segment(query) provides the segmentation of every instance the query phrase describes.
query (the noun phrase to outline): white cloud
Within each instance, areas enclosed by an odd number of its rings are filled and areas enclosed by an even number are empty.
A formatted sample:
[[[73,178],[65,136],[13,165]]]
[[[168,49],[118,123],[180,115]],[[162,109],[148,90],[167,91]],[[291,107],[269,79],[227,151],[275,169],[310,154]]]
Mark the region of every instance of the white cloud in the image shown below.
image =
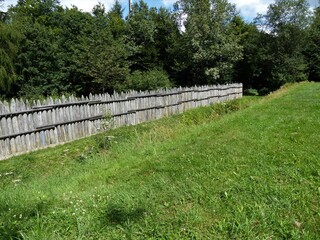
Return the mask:
[[[94,6],[98,4],[100,2],[105,5],[107,11],[108,10],[114,5],[115,0],[85,0],[87,1],[81,0],[83,1],[75,0],[60,0],[60,4],[64,6],[71,7],[72,5],[76,6],[80,9],[87,12],[91,12]]]
[[[270,4],[274,2],[274,0],[229,0],[230,3],[236,4],[237,9],[238,9],[243,17],[247,20],[251,20],[256,17],[257,13],[262,13],[262,14],[266,12],[269,5]],[[171,5],[177,1],[178,0],[162,0],[163,4],[166,6],[173,6]],[[317,1],[315,0],[310,0],[313,1]]]
[[[82,1],[76,0],[60,0],[60,4],[63,6],[70,7],[73,5],[78,7],[80,9],[87,12],[91,12],[94,6],[98,4],[100,2],[105,5],[107,11],[108,10],[114,5],[115,0],[80,0]],[[4,9],[6,10],[9,5],[15,5],[17,2],[17,0],[5,0],[4,5]],[[126,0],[120,0],[120,4],[121,3],[123,7],[125,7],[128,1]]]
[[[262,13],[262,14],[266,13],[267,9],[270,4],[275,2],[275,0],[229,0],[229,2],[236,4],[237,8],[245,19],[250,21],[257,16],[257,13]],[[77,6],[80,9],[84,11],[91,12],[94,6],[100,2],[104,4],[107,11],[111,8],[115,1],[116,0],[60,0],[61,5],[69,7],[73,5]],[[173,5],[177,0],[144,0],[150,4],[154,2],[161,2],[164,6],[169,7]],[[15,5],[17,2],[17,0],[4,0],[4,9],[5,11],[10,4]],[[318,0],[307,0],[312,8],[319,6]],[[124,8],[127,8],[128,0],[120,0],[120,2]],[[139,0],[132,0],[135,1]]]
[[[320,7],[320,3],[319,0],[308,0],[309,3],[311,8]]]
[[[237,8],[240,12],[241,15],[247,20],[251,20],[256,17],[258,13],[264,14],[267,10],[269,5],[270,4],[274,2],[273,0],[228,0],[232,3],[236,4]]]
[[[236,4],[237,8],[240,12],[240,13],[245,19],[250,21],[254,19],[256,17],[258,13],[262,14],[266,14],[269,5],[275,3],[275,0],[229,0],[229,2]],[[313,8],[320,5],[319,4],[318,0],[308,0],[308,2],[312,8]]]
[[[166,6],[170,6],[176,2],[178,0],[163,0],[163,4]]]
[[[7,0],[5,1],[4,1],[3,5],[3,9],[6,10],[9,5],[15,5],[16,4],[16,0]],[[2,10],[1,7],[0,10]]]

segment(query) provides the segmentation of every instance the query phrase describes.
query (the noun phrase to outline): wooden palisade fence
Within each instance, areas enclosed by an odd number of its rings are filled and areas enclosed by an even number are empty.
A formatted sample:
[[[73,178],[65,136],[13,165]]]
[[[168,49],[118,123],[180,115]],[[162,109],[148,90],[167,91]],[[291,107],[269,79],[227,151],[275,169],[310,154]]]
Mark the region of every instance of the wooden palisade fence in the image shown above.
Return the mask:
[[[107,113],[112,115],[115,127],[126,125],[133,125],[171,115],[179,113],[189,109],[212,104],[242,97],[242,84],[227,84],[229,85],[206,86],[187,88],[178,88],[146,92],[140,92],[132,91],[123,93],[92,95],[88,97],[76,98],[72,96],[67,98],[63,96],[59,99],[55,99],[49,98],[43,101],[35,101],[31,102],[14,99],[10,102],[0,102],[0,161],[15,155],[64,143],[98,133],[100,130],[100,123]]]

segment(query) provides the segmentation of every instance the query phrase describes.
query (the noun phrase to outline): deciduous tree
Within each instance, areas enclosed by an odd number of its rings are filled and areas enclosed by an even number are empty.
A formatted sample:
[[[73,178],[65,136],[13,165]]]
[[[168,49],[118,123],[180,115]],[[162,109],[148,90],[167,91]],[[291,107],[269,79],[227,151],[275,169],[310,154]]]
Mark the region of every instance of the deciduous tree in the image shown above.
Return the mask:
[[[231,74],[235,63],[242,58],[242,48],[240,44],[234,28],[233,20],[237,15],[235,6],[229,3],[225,0],[179,0],[178,4],[182,12],[182,16],[186,17],[185,28],[185,39],[184,43],[187,50],[186,56],[189,58],[189,63],[185,66],[191,70],[191,74],[194,84],[208,84],[223,83],[232,81]]]
[[[17,29],[9,23],[5,21],[5,18],[0,16],[0,74],[0,93],[10,95],[11,87],[15,82],[17,78],[14,62],[15,58],[16,58],[19,47],[19,42],[21,39],[21,35]],[[5,1],[0,0],[0,6]]]
[[[308,34],[308,42],[306,52],[306,57],[308,61],[308,63],[309,79],[315,81],[320,81],[320,7],[319,7],[315,9],[313,21],[310,27]]]
[[[122,89],[129,73],[129,63],[128,58],[130,52],[124,41],[125,40],[124,36],[125,24],[121,17],[122,11],[121,7],[117,1],[109,13],[105,13],[103,5],[97,5],[94,10],[94,16],[91,28],[92,32],[83,36],[82,40],[83,52],[81,55],[82,64],[81,68],[84,74],[87,73],[91,79],[89,89],[93,92],[112,92],[115,90],[122,90]]]
[[[305,0],[276,0],[274,4],[270,4],[266,14],[258,16],[256,22],[261,31],[263,31],[263,35],[267,35],[268,39],[264,47],[268,54],[267,58],[272,62],[272,66],[269,72],[265,72],[261,79],[264,85],[272,90],[277,88],[285,83],[306,80],[307,78],[306,71],[308,67],[303,54],[303,50],[306,43],[306,30],[310,23],[310,14],[308,2]],[[261,60],[258,64],[262,64]]]

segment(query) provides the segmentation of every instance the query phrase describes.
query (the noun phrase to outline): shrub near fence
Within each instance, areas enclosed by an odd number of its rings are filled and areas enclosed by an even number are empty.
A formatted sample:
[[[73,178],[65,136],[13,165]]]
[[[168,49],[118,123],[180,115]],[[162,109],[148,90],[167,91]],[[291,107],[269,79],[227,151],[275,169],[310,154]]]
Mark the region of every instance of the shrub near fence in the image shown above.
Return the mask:
[[[116,127],[127,125],[133,125],[171,115],[179,113],[189,109],[212,104],[242,97],[242,84],[230,84],[228,85],[206,86],[187,88],[178,88],[146,92],[139,92],[133,91],[122,93],[91,95],[88,97],[76,98],[72,96],[68,98],[63,96],[59,99],[48,98],[47,100],[30,102],[14,99],[10,102],[0,102],[0,161],[15,155],[67,142],[95,134],[100,131],[100,124],[105,114],[110,113],[113,119]]]

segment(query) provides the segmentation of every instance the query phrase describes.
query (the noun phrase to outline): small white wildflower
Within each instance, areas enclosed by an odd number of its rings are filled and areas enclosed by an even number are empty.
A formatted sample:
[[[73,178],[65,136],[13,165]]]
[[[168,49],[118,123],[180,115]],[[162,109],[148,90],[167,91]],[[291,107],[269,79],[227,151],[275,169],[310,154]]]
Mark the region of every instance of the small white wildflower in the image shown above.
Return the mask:
[[[22,219],[22,214],[20,214],[19,217],[19,219]]]

